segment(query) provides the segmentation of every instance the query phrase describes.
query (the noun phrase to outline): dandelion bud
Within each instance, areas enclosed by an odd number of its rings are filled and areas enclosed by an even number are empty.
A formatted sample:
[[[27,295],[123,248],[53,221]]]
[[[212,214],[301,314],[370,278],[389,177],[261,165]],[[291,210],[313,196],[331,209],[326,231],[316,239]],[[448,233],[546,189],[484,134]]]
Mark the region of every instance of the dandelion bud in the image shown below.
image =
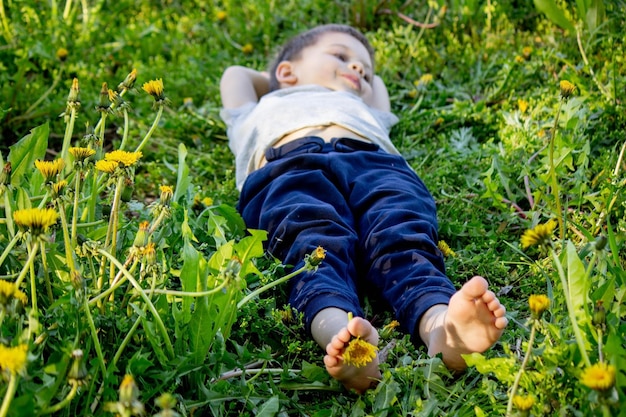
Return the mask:
[[[132,375],[126,374],[120,386],[119,391],[119,402],[125,405],[129,405],[138,400],[139,396],[139,389]]]
[[[561,80],[559,84],[560,88],[560,92],[562,99],[566,100],[572,95],[576,88],[576,86],[570,82],[566,80]]]
[[[70,369],[68,373],[68,383],[75,385],[82,385],[86,384],[88,376],[88,371],[85,362],[83,358],[83,352],[81,349],[77,349],[72,352],[72,357],[73,361]]]
[[[84,279],[80,271],[74,269],[74,270],[71,271],[70,276],[71,283],[74,289],[78,292],[82,291],[83,290],[85,286]]]
[[[601,251],[605,248],[608,241],[608,240],[605,235],[601,235],[597,237],[594,242],[595,250],[600,251]]]
[[[69,95],[68,96],[67,103],[68,101],[68,106],[70,106],[70,104],[75,104],[80,103],[79,98],[79,83],[77,78],[74,78],[72,84]]]
[[[592,318],[592,322],[594,326],[603,331],[605,331],[606,327],[606,313],[605,309],[603,305],[603,300],[597,300],[594,306],[593,314]]]
[[[122,201],[126,203],[131,201],[132,196],[134,189],[134,182],[132,178],[126,177],[124,179],[124,186],[122,190],[121,199]]]
[[[124,81],[121,82],[118,86],[118,91],[128,90],[132,89],[135,83],[137,75],[137,70],[133,69],[127,76]]]
[[[110,101],[109,98],[108,90],[108,86],[106,82],[103,82],[102,85],[99,95],[98,103],[96,107],[96,110],[101,112],[105,112],[109,110]]]
[[[173,189],[171,186],[165,185],[161,185],[160,188],[160,200],[161,204],[166,205],[170,202],[173,196]]]
[[[10,184],[11,180],[12,165],[11,162],[6,162],[1,172],[0,173],[0,186],[5,186]]]
[[[170,410],[174,408],[175,407],[177,402],[175,397],[171,394],[169,393],[165,393],[158,397],[155,401],[156,405],[162,409],[166,409]]]
[[[148,221],[145,221],[140,223],[134,242],[133,241],[133,246],[141,248],[147,245],[149,237],[148,232],[150,224]]]
[[[326,250],[324,249],[320,246],[318,246],[311,254],[307,254],[305,257],[305,263],[309,265],[310,267],[315,268],[325,259],[326,255]]]
[[[528,300],[530,309],[532,314],[533,318],[540,319],[543,313],[549,308],[550,302],[549,298],[545,295],[542,294],[538,295],[531,295]]]

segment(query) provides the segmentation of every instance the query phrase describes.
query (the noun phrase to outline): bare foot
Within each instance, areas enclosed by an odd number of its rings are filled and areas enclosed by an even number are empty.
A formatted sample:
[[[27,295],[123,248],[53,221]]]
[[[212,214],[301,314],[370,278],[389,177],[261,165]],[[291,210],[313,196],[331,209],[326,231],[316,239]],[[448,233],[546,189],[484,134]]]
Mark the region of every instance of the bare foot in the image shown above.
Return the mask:
[[[327,354],[324,358],[324,362],[327,370],[330,375],[342,383],[347,389],[356,391],[361,394],[368,389],[374,387],[381,378],[379,367],[378,357],[364,367],[356,367],[344,364],[342,357],[345,348],[352,337],[359,337],[377,347],[379,339],[377,330],[373,327],[369,321],[359,317],[355,317],[347,323],[346,327],[342,328],[332,339],[325,348]]]
[[[491,347],[500,337],[508,323],[505,316],[506,310],[492,291],[488,290],[488,283],[484,278],[476,276],[463,285],[461,289],[451,297],[448,307],[439,304],[428,310],[420,324],[420,335],[429,348],[429,355],[435,355],[441,352],[443,360],[447,367],[453,370],[463,370],[467,366],[461,355],[476,352],[483,352]]]

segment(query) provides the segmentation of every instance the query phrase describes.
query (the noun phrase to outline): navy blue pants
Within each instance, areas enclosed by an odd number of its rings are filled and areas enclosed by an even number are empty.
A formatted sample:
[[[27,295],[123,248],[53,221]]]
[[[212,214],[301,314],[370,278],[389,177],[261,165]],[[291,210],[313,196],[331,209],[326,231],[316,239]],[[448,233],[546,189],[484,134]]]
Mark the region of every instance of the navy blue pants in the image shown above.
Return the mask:
[[[300,268],[306,255],[321,245],[328,253],[316,272],[298,275],[290,283],[290,305],[304,313],[308,331],[315,315],[324,308],[336,307],[362,316],[360,298],[365,292],[376,293],[391,307],[402,330],[410,333],[415,341],[419,342],[418,323],[423,313],[435,304],[447,304],[455,288],[446,276],[443,258],[437,246],[437,220],[434,200],[423,183],[402,157],[384,152],[376,145],[351,139],[340,138],[328,143],[317,137],[306,137],[266,152],[267,164],[249,175],[242,190],[238,208],[248,228],[268,230],[267,250],[285,264]]]

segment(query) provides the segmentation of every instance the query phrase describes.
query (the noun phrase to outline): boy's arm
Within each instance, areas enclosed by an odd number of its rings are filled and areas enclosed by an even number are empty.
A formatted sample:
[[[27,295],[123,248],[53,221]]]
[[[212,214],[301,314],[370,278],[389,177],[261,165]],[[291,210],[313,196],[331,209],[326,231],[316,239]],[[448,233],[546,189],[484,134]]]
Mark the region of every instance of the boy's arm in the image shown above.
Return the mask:
[[[249,102],[256,102],[269,91],[269,80],[266,75],[258,71],[242,66],[231,66],[226,69],[221,77],[220,86],[220,92],[223,106],[226,108],[237,108]]]
[[[375,76],[372,85],[372,95],[364,100],[370,106],[383,111],[390,111],[390,101],[387,89],[383,81],[379,76]]]

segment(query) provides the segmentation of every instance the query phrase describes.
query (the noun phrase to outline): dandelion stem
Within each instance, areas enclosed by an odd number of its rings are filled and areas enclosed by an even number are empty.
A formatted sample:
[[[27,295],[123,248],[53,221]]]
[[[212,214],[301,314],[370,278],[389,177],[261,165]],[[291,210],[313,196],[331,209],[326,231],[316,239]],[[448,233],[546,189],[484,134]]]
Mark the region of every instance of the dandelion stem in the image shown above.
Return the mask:
[[[163,112],[163,110],[165,106],[160,104],[159,109],[157,115],[151,127],[136,149],[135,152],[137,152],[141,151],[147,142],[150,137],[151,137],[159,122]]]
[[[47,294],[48,298],[50,304],[52,304],[54,300],[52,290],[47,263],[46,253],[45,248],[45,243],[42,239],[40,242],[40,246],[42,261],[42,267],[46,289]]]
[[[75,179],[74,202],[72,214],[71,233],[70,246],[72,250],[76,247],[77,241],[77,222],[78,218],[79,196],[80,188],[81,172],[77,171],[75,174]]]
[[[587,367],[591,366],[591,363],[587,353],[582,335],[575,313],[571,298],[569,292],[569,288],[561,262],[553,247],[551,245],[549,248],[560,278],[568,312],[575,338],[580,351],[580,353]]]
[[[12,212],[11,199],[8,192],[7,188],[4,193],[5,204],[4,206],[5,210],[5,214],[7,229],[9,232],[10,236],[15,237],[15,230],[12,216]]]
[[[124,265],[122,269],[118,272],[118,276],[116,276],[111,285],[108,289],[97,296],[91,299],[89,302],[90,305],[98,302],[109,295],[118,288],[125,282],[123,272],[126,268],[131,258],[130,257]],[[136,266],[139,261],[135,260],[134,263],[129,270],[129,273],[133,273]]]
[[[550,166],[549,173],[551,180],[552,193],[555,200],[555,209],[559,224],[559,233],[562,240],[564,236],[564,221],[559,194],[559,188],[554,159],[554,151],[556,134],[560,115],[563,103],[563,100],[560,100],[558,109],[556,115],[553,128],[551,132],[549,152],[549,160]]]
[[[129,132],[129,121],[128,112],[126,108],[123,109],[124,125],[124,130],[123,137],[121,143],[119,147],[119,150],[123,150],[126,144],[128,138]]]
[[[7,245],[3,252],[0,256],[0,266],[1,266],[6,258],[18,241],[20,237],[19,233],[18,235],[14,235]]]
[[[27,272],[29,271],[30,266],[34,261],[34,259],[36,255],[38,247],[35,245],[33,250],[29,252],[29,258],[28,258],[15,283],[16,287],[18,288],[25,277]]]
[[[4,7],[3,0],[0,0],[0,18],[2,21],[2,26],[4,34],[5,40],[6,38],[7,43],[11,43],[12,39],[12,35],[8,20],[6,16]]]
[[[78,383],[74,382],[72,385],[71,389],[68,394],[63,400],[58,403],[43,410],[40,414],[51,414],[61,410],[69,404],[73,400],[77,393],[79,385]]]
[[[8,386],[0,409],[0,417],[4,417],[6,416],[16,391],[19,377],[15,374],[11,373]]]
[[[66,20],[68,19],[70,12],[72,4],[72,0],[66,0],[65,6],[63,14],[63,19]]]
[[[155,322],[161,333],[166,344],[167,350],[171,360],[175,355],[174,350],[163,322],[159,314],[147,294],[135,279],[113,255],[104,250],[99,249],[98,252],[108,258],[116,265],[118,269],[122,271],[125,276],[131,284],[138,292],[140,296],[144,301],[154,316]]]
[[[201,297],[210,295],[218,292],[224,288],[229,281],[225,278],[224,281],[218,286],[211,290],[200,292],[190,292],[180,291],[161,289],[157,289],[151,290],[151,293],[167,295],[185,297],[183,296],[192,297]]]
[[[61,158],[66,162],[66,166],[70,165],[67,157],[71,139],[73,133],[76,116],[77,112],[75,106],[71,106],[69,121],[66,126],[62,147],[61,154]]]
[[[98,337],[98,333],[90,310],[88,300],[87,302],[87,297],[83,297],[83,305],[89,326],[96,351],[100,368],[102,373],[103,382],[107,380],[107,372],[100,342]]]
[[[625,141],[622,146],[619,155],[613,174],[614,177],[617,178],[626,150],[626,141]]]
[[[306,263],[305,265],[289,274],[281,278],[267,284],[255,290],[246,296],[238,302],[237,307],[239,309],[253,298],[257,296],[267,290],[283,283],[303,272],[311,268]]]
[[[61,220],[61,226],[63,234],[64,240],[64,246],[67,264],[72,272],[75,268],[71,243],[70,244],[70,239],[64,204],[59,204],[58,208],[59,210],[59,216]]]
[[[539,319],[533,319],[533,324],[531,330],[530,336],[528,342],[527,350],[523,359],[521,366],[516,375],[508,400],[506,415],[507,417],[511,416],[513,402],[513,398],[516,394],[520,381],[525,369],[531,355],[537,328],[539,324]]]

